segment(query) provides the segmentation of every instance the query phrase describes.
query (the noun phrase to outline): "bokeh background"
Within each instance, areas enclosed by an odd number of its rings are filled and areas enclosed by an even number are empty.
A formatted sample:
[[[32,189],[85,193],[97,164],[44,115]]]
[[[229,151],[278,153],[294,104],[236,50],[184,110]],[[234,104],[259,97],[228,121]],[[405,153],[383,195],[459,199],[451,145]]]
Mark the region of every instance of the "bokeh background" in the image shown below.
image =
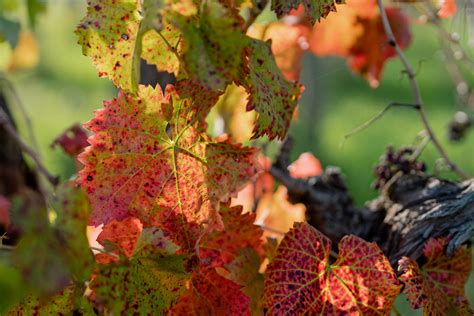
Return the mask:
[[[372,117],[393,101],[410,102],[412,98],[407,79],[401,72],[401,63],[396,59],[388,61],[380,85],[377,89],[370,88],[366,81],[350,72],[344,60],[336,58],[318,58],[311,54],[306,54],[303,61],[302,83],[306,89],[301,99],[298,118],[289,131],[295,142],[293,153],[295,158],[302,152],[310,151],[325,165],[339,166],[346,176],[347,182],[355,200],[359,205],[376,196],[377,192],[371,189],[370,185],[373,180],[372,169],[388,145],[400,146],[412,144],[423,127],[416,112],[408,108],[393,108],[384,117],[362,132],[345,141],[343,136]],[[65,180],[75,173],[75,163],[58,148],[53,149],[50,145],[61,132],[73,124],[85,122],[91,119],[94,110],[100,108],[103,100],[111,99],[117,92],[108,79],[99,78],[90,60],[82,55],[80,46],[75,43],[77,39],[73,31],[86,10],[86,0],[50,0],[46,13],[40,16],[35,32],[38,45],[39,61],[38,66],[30,70],[7,74],[14,84],[20,98],[30,116],[41,154],[48,168]],[[434,130],[452,159],[470,174],[474,174],[474,131],[469,132],[462,141],[454,143],[447,140],[447,125],[458,108],[455,87],[446,70],[436,31],[428,25],[413,24],[413,42],[406,54],[417,70],[417,78],[426,106],[426,112]],[[438,154],[430,144],[420,158],[427,162],[429,171],[438,173],[447,178],[457,178],[452,174],[437,167]],[[448,23],[448,28],[458,29],[462,38],[467,30],[461,17]],[[10,50],[0,46],[0,67],[5,68],[11,55]],[[28,140],[24,122],[16,107],[15,112],[22,133]],[[474,302],[474,283],[471,277],[468,293],[470,301]],[[413,315],[400,299],[400,311],[405,315]],[[272,14],[266,14],[263,19],[272,19]],[[471,73],[471,86],[474,86],[474,77]]]

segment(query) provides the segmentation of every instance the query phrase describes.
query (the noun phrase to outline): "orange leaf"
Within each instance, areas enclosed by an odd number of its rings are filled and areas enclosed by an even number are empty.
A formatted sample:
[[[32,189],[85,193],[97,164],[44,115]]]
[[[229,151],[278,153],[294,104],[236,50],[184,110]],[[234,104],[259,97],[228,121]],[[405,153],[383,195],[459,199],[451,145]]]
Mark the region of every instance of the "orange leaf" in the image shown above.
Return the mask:
[[[291,176],[295,178],[307,178],[320,175],[323,171],[321,164],[317,158],[312,154],[308,152],[301,154],[296,161],[293,162],[288,168]]]
[[[262,238],[263,232],[260,227],[254,225],[255,218],[255,214],[251,213],[242,214],[242,206],[230,207],[221,204],[220,212],[224,225],[224,231],[215,231],[206,235],[201,239],[200,246],[200,257],[209,265],[213,267],[221,267],[229,263],[235,259],[243,248],[251,248],[263,254],[262,243]]]
[[[364,77],[372,87],[377,87],[386,61],[396,55],[395,50],[390,46],[378,11],[376,11],[375,0],[366,0],[358,3],[354,0],[348,2],[347,6],[318,25],[314,26],[310,41],[310,49],[318,56],[335,55],[347,58],[350,68]],[[411,43],[411,36],[408,17],[398,8],[386,8],[386,13],[398,44],[403,50]]]
[[[441,6],[440,10],[438,12],[438,16],[442,18],[447,18],[455,15],[457,9],[456,6],[456,0],[440,0]]]

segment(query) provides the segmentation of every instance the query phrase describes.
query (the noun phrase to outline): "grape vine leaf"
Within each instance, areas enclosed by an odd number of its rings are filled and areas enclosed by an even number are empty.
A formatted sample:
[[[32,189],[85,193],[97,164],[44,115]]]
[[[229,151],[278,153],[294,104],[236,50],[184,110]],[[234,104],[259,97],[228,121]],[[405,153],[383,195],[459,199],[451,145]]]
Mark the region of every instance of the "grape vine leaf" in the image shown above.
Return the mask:
[[[170,17],[170,21],[176,28],[180,30],[183,38],[182,53],[183,66],[187,74],[193,79],[199,82],[206,87],[217,90],[224,90],[226,86],[233,81],[237,81],[241,76],[244,57],[244,49],[246,45],[246,38],[242,31],[243,21],[239,16],[232,15],[230,11],[217,1],[206,1],[201,6],[197,14],[190,16],[186,16],[179,14],[175,14]]]
[[[199,249],[200,258],[212,267],[221,267],[229,263],[235,259],[241,249],[246,248],[251,248],[263,254],[262,241],[262,237],[263,233],[262,229],[254,224],[255,218],[255,213],[250,213],[242,214],[242,206],[229,207],[225,205],[221,204],[220,211],[225,229],[221,231],[215,231],[208,234],[204,235],[200,242]]]
[[[395,50],[388,42],[380,15],[373,0],[348,0],[347,5],[342,6],[337,14],[332,15],[313,28],[310,38],[310,50],[318,56],[336,55],[347,58],[349,66],[353,71],[363,76],[373,88],[378,86],[383,68],[387,60],[396,56]],[[400,48],[405,49],[411,44],[411,36],[409,19],[399,8],[387,7],[385,10],[395,37]]]
[[[324,18],[331,12],[336,10],[335,3],[344,3],[344,0],[293,0],[289,1],[281,0],[272,0],[271,7],[275,12],[279,18],[286,15],[290,14],[292,10],[298,9],[301,6],[303,6],[305,10],[305,16],[314,24],[322,18]]]
[[[330,315],[336,314],[353,315],[385,315],[390,312],[393,303],[400,290],[400,286],[388,260],[375,243],[369,243],[355,236],[344,236],[339,243],[339,256],[335,263],[330,266],[329,259],[331,248],[331,241],[311,226],[305,222],[295,224],[292,230],[286,234],[279,247],[277,255],[267,268],[264,289],[264,297],[269,309],[269,314],[301,314],[308,313]]]
[[[122,221],[114,221],[105,226],[98,238],[99,242],[107,248],[107,245],[114,244],[124,255],[112,260],[104,260],[111,254],[98,254],[95,258],[100,258],[97,272],[92,281],[90,287],[93,292],[92,297],[96,305],[117,314],[126,313],[137,313],[141,314],[162,313],[170,307],[181,295],[185,289],[185,284],[190,277],[184,268],[186,256],[175,254],[179,247],[172,243],[164,234],[162,230],[156,227],[150,227],[144,228],[136,218],[128,218]]]
[[[263,315],[263,287],[264,281],[263,274],[258,272],[261,264],[261,256],[254,248],[244,248],[239,251],[238,256],[230,263],[225,266],[227,273],[224,273],[226,278],[242,286],[242,292],[250,298],[250,303],[249,307],[252,315]]]
[[[257,120],[253,132],[252,139],[266,135],[271,139],[283,139],[287,132],[302,89],[300,85],[286,80],[277,65],[271,51],[271,43],[253,39],[249,39],[251,51],[248,58],[248,63],[246,68],[247,76],[245,80],[242,84],[246,89],[249,95],[247,106],[247,111],[255,110],[258,114]]]
[[[140,86],[136,97],[120,91],[118,98],[111,101],[106,101],[104,109],[97,111],[95,117],[85,126],[96,134],[88,140],[92,144],[78,158],[86,166],[79,172],[78,183],[88,192],[93,208],[90,223],[94,225],[136,216],[145,226],[154,225],[159,226],[170,218],[198,224],[206,223],[211,227],[221,227],[222,223],[217,212],[220,201],[225,201],[240,189],[259,172],[259,167],[256,162],[257,150],[232,143],[228,138],[212,139],[201,131],[201,123],[194,114],[197,107],[210,108],[206,103],[206,99],[180,98],[173,86],[168,86],[165,97],[159,87],[153,88]]]
[[[99,77],[108,76],[116,86],[133,93],[137,88],[140,75],[140,57],[157,66],[160,71],[166,71],[177,74],[179,69],[179,54],[181,50],[181,34],[174,26],[169,23],[164,14],[164,3],[160,1],[153,2],[144,0],[143,6],[138,0],[88,0],[87,14],[82,20],[76,30],[79,39],[79,43],[83,49],[83,54],[90,57],[99,72]]]
[[[105,264],[107,265],[99,265],[99,270],[90,285],[97,306],[101,306],[111,313],[119,315],[123,313],[132,314],[136,313],[141,315],[162,313],[175,303],[184,291],[186,282],[190,278],[184,269],[184,256],[176,255],[169,256],[148,256],[142,257],[138,256],[124,262]]]
[[[88,315],[95,315],[92,305],[82,293],[79,289],[79,292],[74,285],[66,287],[66,288],[55,295],[45,300],[41,300],[37,297],[33,295],[29,295],[19,304],[10,310],[7,315],[69,315],[73,314]]]
[[[83,49],[83,54],[90,57],[99,72],[99,76],[106,76],[110,78],[116,86],[128,91],[134,91],[138,82],[137,71],[137,59],[141,56],[135,56],[135,50],[140,22],[141,17],[138,12],[139,1],[135,0],[88,0],[87,14],[81,21],[76,31],[79,38],[79,43]]]
[[[113,262],[117,262],[121,259],[139,255],[144,257],[148,254],[156,255],[158,253],[165,255],[169,255],[174,254],[178,251],[179,247],[170,240],[160,228],[156,227],[151,227],[143,228],[143,224],[136,218],[130,217],[120,221],[113,221],[105,225],[97,238],[97,242],[103,246],[106,252],[96,254],[96,261],[105,264]]]
[[[380,15],[372,19],[359,19],[359,22],[362,26],[363,30],[362,34],[357,39],[354,46],[351,47],[349,65],[353,70],[363,75],[373,87],[377,87],[380,79],[382,70],[387,60],[396,56],[396,51],[388,42],[388,38],[385,32]],[[401,9],[387,7],[385,11],[394,35],[400,48],[403,49],[407,48],[411,42],[411,35],[409,17],[405,15]]]
[[[201,266],[200,268],[193,272],[190,287],[181,297],[176,305],[170,311],[170,315],[250,315],[249,304],[250,298],[242,292],[241,286],[227,279],[220,275],[212,268]]]
[[[97,238],[97,242],[101,244],[108,252],[116,254],[118,256],[112,256],[106,253],[100,253],[96,254],[96,261],[104,264],[118,261],[121,254],[122,254],[126,257],[131,257],[135,250],[136,244],[143,230],[143,226],[139,219],[133,217],[129,217],[121,221],[114,220],[106,224]]]
[[[84,282],[89,279],[93,268],[93,255],[89,248],[86,232],[86,225],[90,210],[87,198],[80,189],[72,187],[68,182],[57,189],[57,199],[52,204],[51,216],[56,217],[53,224],[49,222],[47,209],[33,209],[21,214],[21,220],[15,221],[23,231],[23,236],[12,255],[12,264],[20,270],[24,279],[30,287],[36,289],[38,296],[42,297],[54,294],[63,289],[73,280],[79,283]],[[42,260],[38,260],[37,254],[42,254]],[[19,210],[11,212],[20,216]]]
[[[465,296],[464,287],[470,274],[472,257],[470,248],[466,246],[461,246],[449,257],[443,253],[448,240],[446,237],[436,238],[432,238],[426,244],[424,250],[424,255],[427,261],[420,268],[417,262],[412,259],[405,257],[399,260],[399,266],[398,270],[402,273],[399,278],[405,284],[403,292],[405,293],[410,304],[415,309],[424,307],[423,315],[447,315],[449,314],[464,315],[463,310],[469,309],[469,304]]]
[[[55,139],[51,145],[53,148],[58,144],[68,156],[74,157],[84,150],[88,145],[87,139],[88,137],[84,129],[79,124],[75,124],[67,129],[60,135]]]

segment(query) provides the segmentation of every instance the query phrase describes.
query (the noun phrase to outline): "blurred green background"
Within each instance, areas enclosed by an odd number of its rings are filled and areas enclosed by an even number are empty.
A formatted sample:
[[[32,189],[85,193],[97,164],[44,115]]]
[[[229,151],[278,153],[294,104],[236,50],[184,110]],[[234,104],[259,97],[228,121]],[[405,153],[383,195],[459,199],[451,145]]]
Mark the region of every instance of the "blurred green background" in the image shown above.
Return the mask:
[[[423,128],[416,112],[408,108],[393,108],[380,120],[367,129],[348,140],[341,146],[344,135],[372,117],[392,101],[408,102],[412,100],[407,78],[401,75],[402,64],[395,58],[386,65],[380,87],[374,90],[361,78],[351,73],[344,60],[333,58],[319,59],[307,53],[303,61],[302,82],[306,88],[302,98],[298,121],[292,125],[291,134],[295,140],[294,154],[295,159],[301,152],[310,151],[321,160],[323,166],[332,165],[341,167],[346,176],[349,187],[356,202],[360,205],[378,193],[369,187],[373,180],[372,169],[388,145],[400,146],[412,144],[416,136]],[[14,83],[21,99],[33,121],[33,126],[44,161],[50,170],[65,179],[75,173],[74,162],[58,149],[51,149],[50,144],[63,130],[75,123],[88,121],[93,116],[93,110],[101,107],[103,101],[115,96],[115,89],[108,79],[99,78],[90,60],[83,56],[73,33],[75,27],[85,12],[85,1],[51,1],[46,13],[39,18],[36,33],[40,50],[39,65],[33,70],[14,73],[10,78]],[[474,132],[469,133],[460,143],[450,143],[446,136],[446,126],[457,110],[455,88],[444,66],[438,43],[436,32],[430,26],[414,25],[414,40],[406,54],[416,69],[420,67],[417,78],[426,106],[426,113],[436,133],[452,159],[470,174],[474,174]],[[429,171],[434,172],[438,154],[430,144],[420,158],[428,163]],[[442,176],[456,178],[450,172],[441,172]],[[21,116],[16,114],[25,137]],[[474,291],[470,290],[470,300],[474,302]],[[8,54],[0,53],[0,63]]]

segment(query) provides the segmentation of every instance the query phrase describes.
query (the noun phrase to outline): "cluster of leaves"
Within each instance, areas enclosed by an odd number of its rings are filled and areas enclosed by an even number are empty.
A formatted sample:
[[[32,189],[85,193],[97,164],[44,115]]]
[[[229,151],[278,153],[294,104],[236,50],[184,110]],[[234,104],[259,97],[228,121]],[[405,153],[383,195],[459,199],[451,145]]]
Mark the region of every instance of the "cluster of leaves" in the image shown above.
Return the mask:
[[[249,1],[218,1],[88,0],[88,9],[76,32],[85,55],[90,56],[100,75],[109,77],[119,89],[118,96],[105,104],[85,126],[93,135],[88,140],[89,145],[77,158],[81,164],[76,181],[80,189],[67,185],[56,193],[55,206],[39,208],[35,214],[22,212],[26,207],[0,204],[0,218],[5,224],[18,223],[22,238],[9,259],[10,265],[0,265],[1,280],[9,280],[8,284],[0,284],[1,289],[28,280],[28,287],[10,295],[23,298],[9,313],[160,314],[182,315],[263,314],[265,309],[271,314],[386,315],[403,287],[414,307],[425,306],[425,311],[440,311],[436,301],[442,288],[433,289],[430,282],[461,285],[467,277],[466,260],[458,270],[457,259],[442,256],[444,240],[433,240],[425,249],[428,264],[419,269],[417,263],[407,258],[401,261],[402,277],[398,279],[388,260],[375,243],[369,243],[355,236],[346,236],[338,243],[339,255],[335,259],[330,240],[304,221],[304,212],[278,246],[265,238],[262,229],[256,225],[256,214],[233,205],[232,196],[251,187],[249,203],[260,208],[290,208],[283,190],[274,192],[274,179],[268,174],[269,162],[255,148],[243,146],[226,135],[214,137],[209,134],[206,119],[213,106],[233,113],[239,104],[246,112],[253,112],[251,138],[283,139],[288,131],[302,88],[297,82],[303,52],[308,49],[319,55],[335,54],[347,58],[352,69],[364,76],[373,87],[377,84],[385,61],[396,54],[384,34],[379,11],[374,0],[350,1],[340,6],[337,1],[272,1],[271,7],[284,21],[250,27],[241,14],[245,9],[256,15],[263,8]],[[175,75],[177,83],[164,88],[139,85],[141,59]],[[387,12],[401,47],[406,47],[411,39],[407,18],[400,9],[388,8]],[[78,127],[74,127],[54,142],[75,156],[84,146],[85,133]],[[301,178],[318,175],[322,169],[314,157],[306,155],[289,167],[290,175]],[[86,224],[101,228],[92,254],[85,236]],[[446,298],[452,306],[459,301],[465,302],[462,287],[456,287]],[[272,217],[267,216],[259,222],[265,226],[271,224]],[[34,257],[37,253],[50,253],[37,263]],[[462,249],[462,258],[468,256],[469,249]],[[298,21],[288,25],[284,19]]]

